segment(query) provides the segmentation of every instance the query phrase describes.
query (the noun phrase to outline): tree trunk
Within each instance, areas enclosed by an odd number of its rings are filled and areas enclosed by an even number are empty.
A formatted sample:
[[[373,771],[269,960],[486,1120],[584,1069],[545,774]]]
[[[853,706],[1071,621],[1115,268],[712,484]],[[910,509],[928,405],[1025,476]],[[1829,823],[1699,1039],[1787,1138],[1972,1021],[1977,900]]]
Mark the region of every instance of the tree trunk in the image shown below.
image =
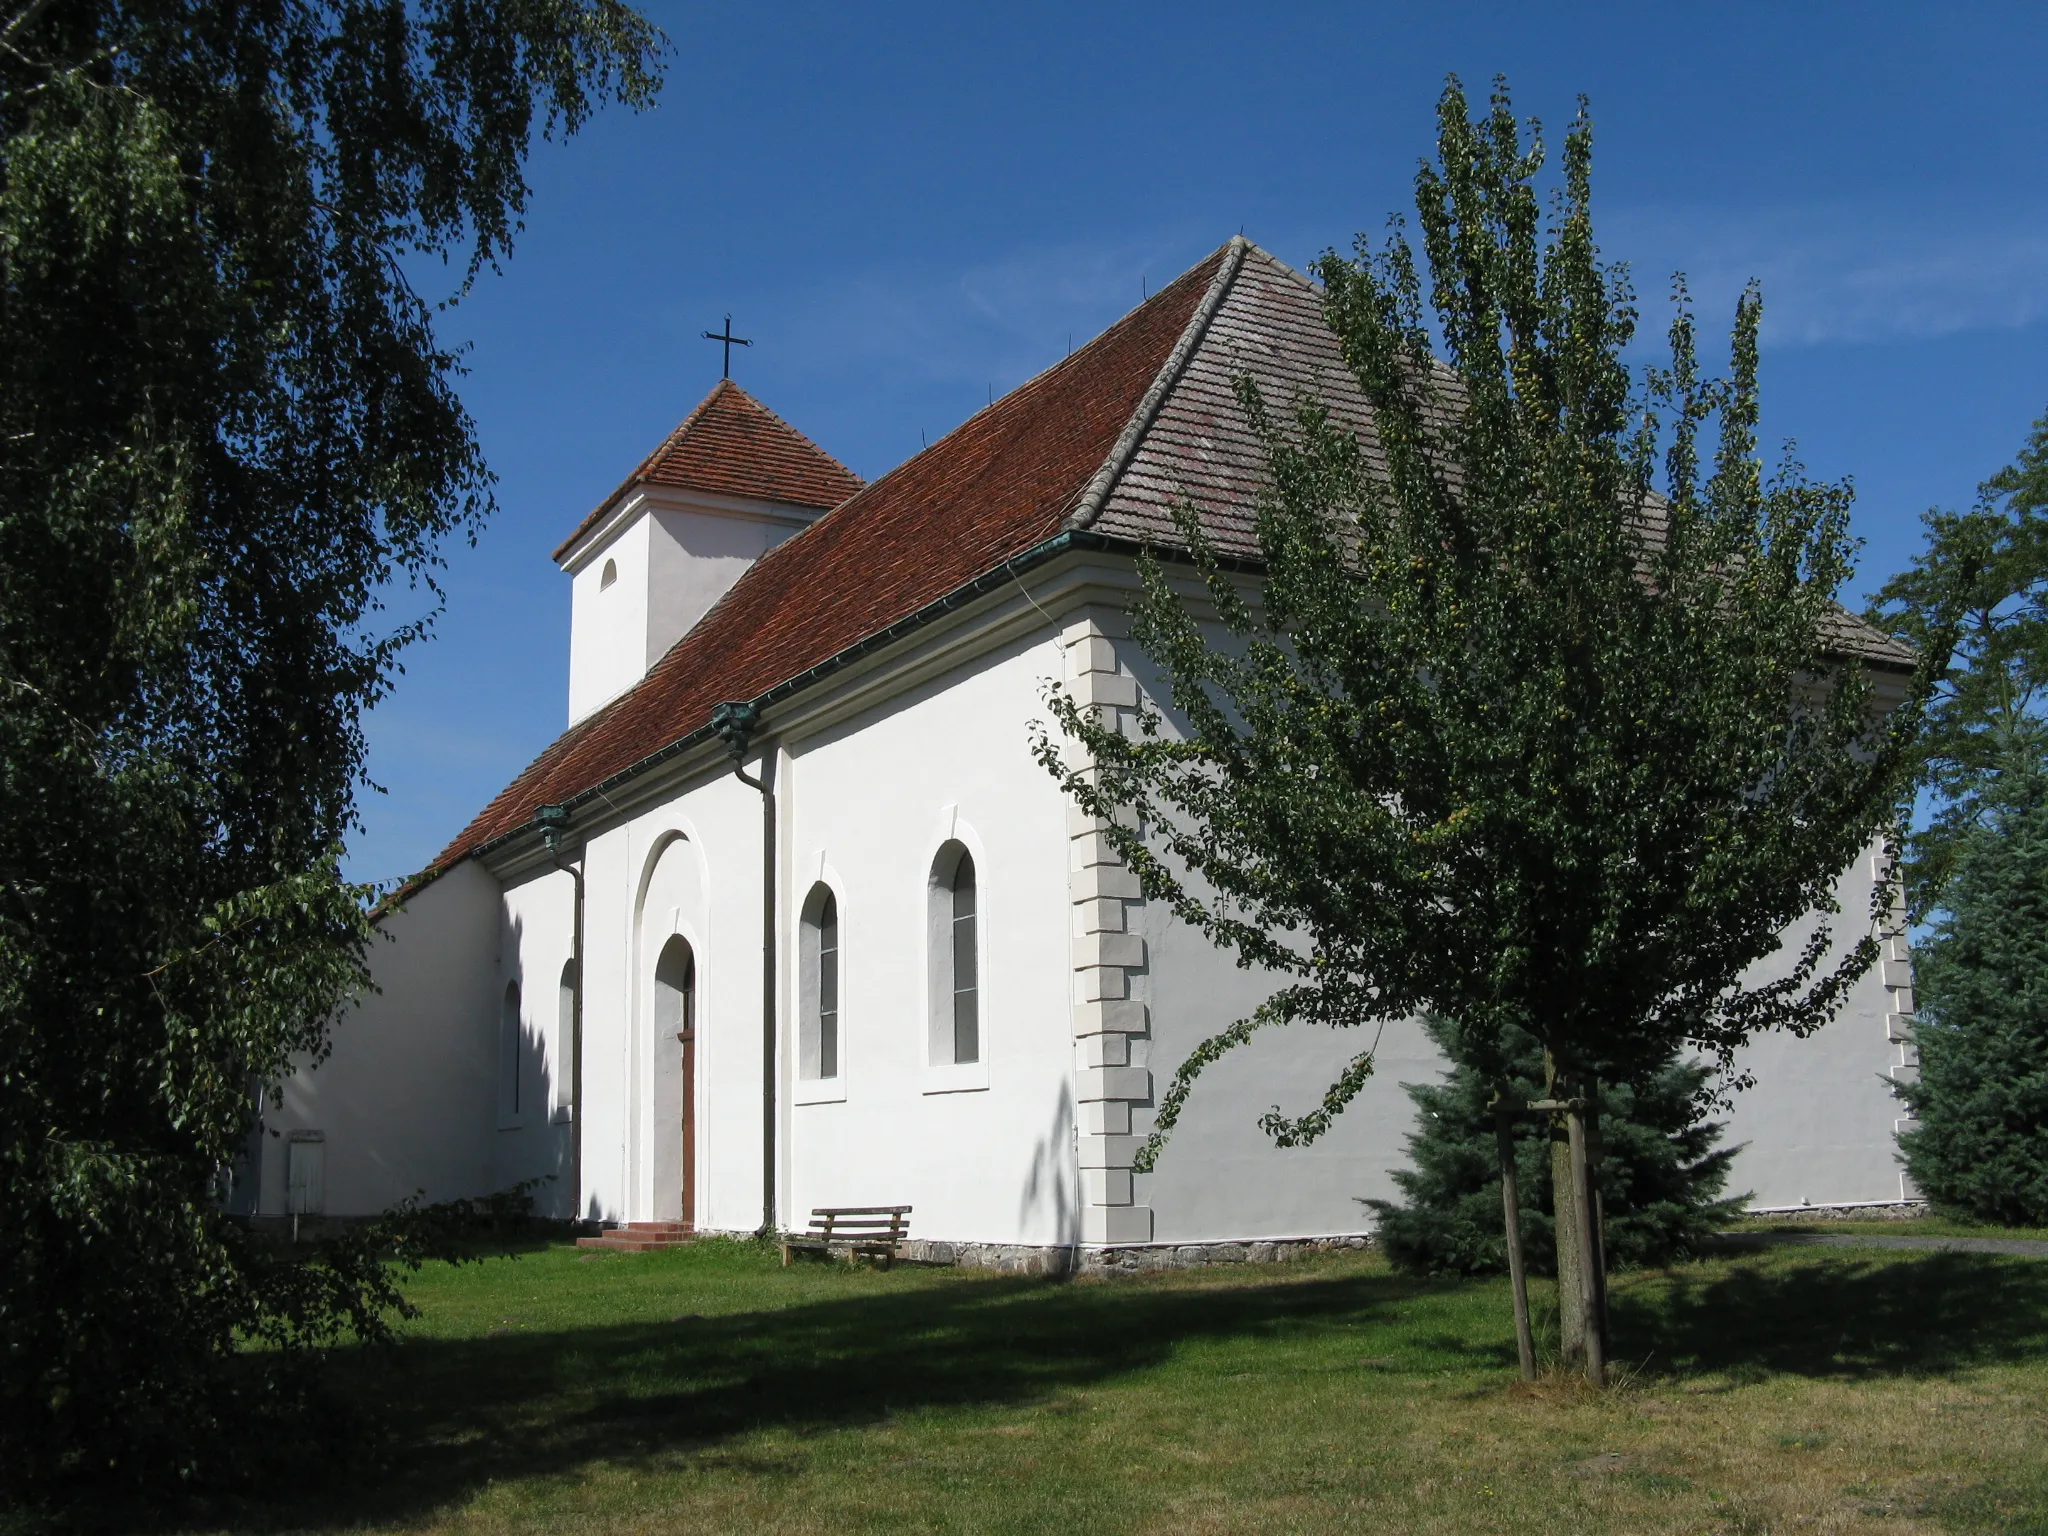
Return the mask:
[[[1550,1117],[1550,1145],[1557,1274],[1557,1299],[1561,1361],[1569,1369],[1583,1369],[1585,1359],[1583,1249],[1580,1239],[1580,1183],[1575,1177],[1567,1116],[1554,1112]],[[1570,1093],[1570,1082],[1559,1072],[1555,1057],[1546,1049],[1546,1094],[1553,1104]]]
[[[1598,1189],[1597,1115],[1592,1105],[1597,1084],[1589,1077],[1582,1081],[1562,1069],[1554,1054],[1546,1049],[1546,1079],[1550,1104],[1558,1106],[1551,1115],[1551,1148],[1556,1234],[1561,1355],[1566,1367],[1581,1370],[1596,1385],[1605,1385],[1606,1347],[1606,1284]]]
[[[1504,1086],[1496,1096],[1497,1149],[1501,1176],[1505,1231],[1520,1370],[1523,1380],[1534,1380],[1535,1360],[1519,1214],[1518,1189],[1511,1112]]]

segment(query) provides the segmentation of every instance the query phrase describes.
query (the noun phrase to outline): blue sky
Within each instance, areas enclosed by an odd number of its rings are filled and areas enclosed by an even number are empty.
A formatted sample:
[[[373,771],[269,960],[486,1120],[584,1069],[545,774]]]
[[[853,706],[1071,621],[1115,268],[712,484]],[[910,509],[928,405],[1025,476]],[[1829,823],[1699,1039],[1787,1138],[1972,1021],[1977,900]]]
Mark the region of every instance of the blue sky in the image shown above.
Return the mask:
[[[649,6],[673,44],[668,87],[652,112],[606,114],[575,140],[536,154],[528,224],[508,264],[444,317],[444,336],[470,345],[464,394],[499,482],[499,512],[475,548],[450,548],[445,614],[369,724],[372,778],[348,864],[356,878],[388,881],[417,869],[562,729],[566,711],[568,585],[548,551],[718,379],[718,349],[698,335],[734,315],[735,379],[867,478],[879,475],[1121,314],[1240,229],[1297,266],[1407,208],[1444,75],[1455,70],[1476,95],[1505,72],[1519,111],[1562,129],[1580,92],[1592,98],[1597,230],[1606,256],[1632,264],[1650,332],[1662,334],[1669,274],[1686,270],[1708,329],[1720,333],[1743,280],[1765,286],[1765,437],[1792,440],[1814,475],[1855,479],[1866,590],[1911,558],[1925,507],[1966,503],[2048,405],[2048,115],[2040,111],[2048,12],[2039,6],[1778,3],[1692,6],[1154,4]]]

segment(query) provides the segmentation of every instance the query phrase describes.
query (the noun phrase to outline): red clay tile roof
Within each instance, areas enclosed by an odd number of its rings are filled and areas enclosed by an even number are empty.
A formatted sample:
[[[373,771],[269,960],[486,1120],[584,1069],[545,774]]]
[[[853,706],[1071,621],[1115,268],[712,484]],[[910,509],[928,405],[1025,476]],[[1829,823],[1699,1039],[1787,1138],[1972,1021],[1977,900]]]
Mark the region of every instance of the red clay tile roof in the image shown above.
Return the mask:
[[[1060,363],[1008,395],[760,559],[639,684],[563,735],[489,804],[434,861],[442,869],[530,821],[538,806],[567,800],[705,725],[718,702],[757,698],[1060,532],[1147,396],[1234,245],[1216,253]]]
[[[819,508],[834,507],[863,488],[860,478],[729,379],[723,380],[553,553],[559,562],[628,490],[647,483]]]
[[[1183,496],[1199,505],[1212,538],[1229,554],[1257,555],[1250,519],[1264,458],[1232,396],[1231,380],[1249,372],[1273,403],[1312,392],[1373,445],[1370,412],[1323,319],[1318,290],[1302,275],[1242,239],[1233,241],[1063,362],[1013,392],[757,561],[715,607],[634,688],[560,737],[474,820],[435,861],[442,868],[528,823],[540,805],[572,799],[704,727],[718,702],[760,698],[1068,529],[1085,529],[1122,545],[1178,543],[1168,507]],[[1845,612],[1835,614],[1830,636],[1849,653],[1894,668],[1912,666],[1914,653]]]

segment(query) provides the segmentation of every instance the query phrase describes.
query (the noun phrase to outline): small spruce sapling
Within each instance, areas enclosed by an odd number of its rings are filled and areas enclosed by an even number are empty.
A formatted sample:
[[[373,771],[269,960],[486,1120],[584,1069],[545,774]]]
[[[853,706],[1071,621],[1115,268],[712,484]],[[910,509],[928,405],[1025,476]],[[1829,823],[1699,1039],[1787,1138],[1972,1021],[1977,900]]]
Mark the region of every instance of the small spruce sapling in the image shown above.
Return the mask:
[[[1608,1260],[1624,1267],[1661,1265],[1695,1253],[1704,1238],[1738,1214],[1744,1201],[1723,1195],[1736,1148],[1718,1147],[1724,1127],[1706,1117],[1714,1070],[1701,1060],[1675,1059],[1633,1084],[1600,1083],[1598,1112],[1603,1140],[1600,1186]],[[1392,1175],[1405,1202],[1372,1201],[1387,1255],[1397,1267],[1423,1273],[1490,1274],[1506,1270],[1492,1102],[1498,1083],[1454,1064],[1437,1083],[1404,1085],[1419,1114],[1407,1144],[1413,1165]],[[1521,1227],[1530,1269],[1540,1274],[1557,1272],[1549,1129],[1537,1119],[1521,1117],[1515,1135]],[[1506,1040],[1506,1088],[1523,1101],[1543,1095],[1543,1048],[1530,1036],[1513,1030]]]

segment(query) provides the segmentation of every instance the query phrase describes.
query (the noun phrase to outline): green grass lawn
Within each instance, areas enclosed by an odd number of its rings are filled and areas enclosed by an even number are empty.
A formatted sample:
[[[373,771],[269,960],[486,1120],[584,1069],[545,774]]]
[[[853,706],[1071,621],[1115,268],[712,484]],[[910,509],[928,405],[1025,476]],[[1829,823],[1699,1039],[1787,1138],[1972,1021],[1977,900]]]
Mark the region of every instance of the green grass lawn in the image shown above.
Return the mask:
[[[395,1350],[343,1352],[336,1385],[376,1425],[376,1453],[329,1481],[214,1517],[207,1528],[380,1532],[1059,1531],[2048,1532],[2048,1261],[1973,1255],[1785,1249],[1615,1279],[1615,1333],[1628,1380],[1601,1396],[1561,1378],[1518,1384],[1504,1284],[1421,1282],[1392,1274],[1371,1254],[1097,1281],[1026,1280],[904,1267],[888,1274],[813,1264],[781,1270],[771,1249],[709,1241],[665,1254],[592,1256],[561,1245],[419,1275],[411,1290],[424,1311]]]
[[[1801,1220],[1795,1215],[1776,1213],[1768,1216],[1747,1217],[1734,1224],[1733,1230],[1764,1232],[1946,1237],[1978,1237],[2048,1241],[2048,1228],[1993,1227],[1940,1215],[1928,1215],[1905,1219],[1842,1219],[1834,1218]]]

